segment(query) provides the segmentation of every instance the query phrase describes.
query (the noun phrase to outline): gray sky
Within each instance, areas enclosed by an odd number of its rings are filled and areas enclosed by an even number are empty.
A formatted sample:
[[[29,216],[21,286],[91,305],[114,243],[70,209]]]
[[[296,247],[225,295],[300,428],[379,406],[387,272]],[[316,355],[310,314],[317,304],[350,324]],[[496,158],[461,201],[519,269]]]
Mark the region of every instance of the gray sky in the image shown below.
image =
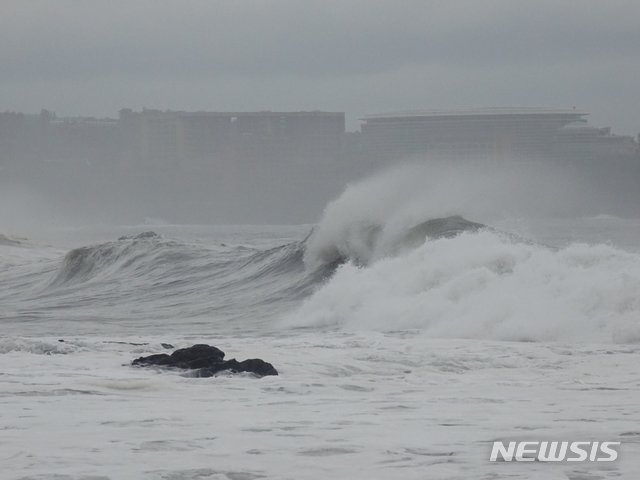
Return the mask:
[[[426,108],[505,106],[573,106],[591,112],[591,122],[599,126],[612,125],[617,133],[634,134],[640,133],[640,3],[636,0],[579,1],[553,0],[358,1],[152,0],[53,0],[43,1],[1,0],[0,11],[0,110],[37,112],[44,107],[63,115],[115,116],[120,107],[198,110],[283,110],[314,109],[346,111],[350,130],[358,126],[357,117],[367,113]]]

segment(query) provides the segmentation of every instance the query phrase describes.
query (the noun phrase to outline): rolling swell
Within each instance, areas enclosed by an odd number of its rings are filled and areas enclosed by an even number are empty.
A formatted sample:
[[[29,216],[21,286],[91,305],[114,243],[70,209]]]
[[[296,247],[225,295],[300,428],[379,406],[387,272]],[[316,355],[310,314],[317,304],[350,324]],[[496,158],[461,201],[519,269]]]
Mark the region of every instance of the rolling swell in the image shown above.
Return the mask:
[[[222,247],[212,248],[169,240],[154,232],[149,231],[96,245],[79,247],[68,252],[45,289],[51,292],[72,289],[77,286],[88,287],[115,284],[136,280],[138,285],[157,290],[174,290],[186,284],[220,292],[250,290],[265,288],[269,290],[273,300],[289,298],[298,299],[311,293],[314,286],[330,277],[339,265],[349,262],[361,264],[360,256],[340,253],[326,258],[322,263],[311,268],[303,262],[309,243],[313,241],[313,232],[302,241],[290,243],[267,249],[243,247]],[[464,219],[458,216],[427,220],[411,228],[399,239],[394,247],[406,249],[416,248],[427,240],[450,238],[465,232],[473,232],[490,227]],[[363,240],[373,245],[377,241],[376,236],[382,227],[376,226],[360,231],[369,238]],[[267,288],[269,284],[283,288]]]
[[[333,230],[340,234],[332,237],[316,229],[307,239],[269,248],[178,242],[150,232],[70,251],[56,264],[46,264],[39,274],[47,279],[33,292],[17,286],[2,302],[27,315],[42,314],[42,318],[84,321],[88,319],[123,322],[143,328],[189,323],[232,328],[241,331],[258,327],[282,328],[301,327],[391,331],[413,329],[434,337],[481,338],[504,340],[549,341],[640,342],[640,255],[603,245],[570,244],[558,250],[533,243],[457,216],[430,219],[402,229],[391,223],[354,224],[350,229]],[[24,277],[21,286],[36,275],[35,271]]]
[[[304,241],[294,242],[266,249],[241,246],[210,246],[167,239],[153,232],[146,232],[134,236],[122,237],[117,240],[70,250],[54,269],[42,273],[50,278],[28,300],[31,305],[37,304],[39,310],[68,317],[85,318],[105,311],[114,318],[163,318],[177,320],[200,317],[216,321],[242,319],[260,323],[309,295],[318,283],[331,274],[335,266],[327,265],[312,270],[306,269],[303,261]]]
[[[154,264],[162,261],[158,254],[162,253],[161,237],[154,232],[146,232],[130,237],[122,237],[115,241],[97,245],[80,247],[72,250],[66,254],[59,269],[50,283],[49,287],[56,287],[75,284],[90,281],[94,279],[111,275],[116,275],[120,272],[125,274],[129,272],[135,275],[145,274],[144,270],[150,271],[154,268]]]
[[[314,231],[306,239],[268,248],[256,248],[244,246],[210,245],[172,240],[153,232],[144,232],[136,235],[121,237],[116,240],[72,249],[60,260],[41,269],[39,286],[30,292],[21,292],[11,299],[20,308],[48,316],[59,316],[69,319],[99,318],[137,320],[168,319],[178,321],[200,318],[213,322],[240,320],[251,323],[268,323],[273,316],[289,311],[314,292],[333,275],[339,265],[350,262],[357,264],[361,260],[356,256],[342,255],[327,259],[315,265],[305,264],[305,255],[314,238]],[[413,247],[428,238],[449,237],[460,232],[485,227],[457,217],[427,221],[406,232],[405,244]],[[39,274],[35,271],[30,274],[30,279]]]

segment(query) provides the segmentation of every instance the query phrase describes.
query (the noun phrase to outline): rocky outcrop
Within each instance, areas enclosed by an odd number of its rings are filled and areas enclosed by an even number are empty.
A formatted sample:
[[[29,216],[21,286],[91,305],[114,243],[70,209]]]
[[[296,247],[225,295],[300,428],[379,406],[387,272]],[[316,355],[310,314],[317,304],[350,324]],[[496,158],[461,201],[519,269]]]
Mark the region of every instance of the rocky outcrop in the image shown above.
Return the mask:
[[[258,377],[278,374],[277,370],[271,364],[260,359],[249,359],[242,361],[237,361],[236,359],[224,360],[225,353],[212,345],[198,344],[191,347],[176,350],[171,354],[157,354],[134,359],[131,365],[145,367],[153,366],[188,370],[194,377],[210,377],[220,372],[238,373],[243,372],[252,373]]]

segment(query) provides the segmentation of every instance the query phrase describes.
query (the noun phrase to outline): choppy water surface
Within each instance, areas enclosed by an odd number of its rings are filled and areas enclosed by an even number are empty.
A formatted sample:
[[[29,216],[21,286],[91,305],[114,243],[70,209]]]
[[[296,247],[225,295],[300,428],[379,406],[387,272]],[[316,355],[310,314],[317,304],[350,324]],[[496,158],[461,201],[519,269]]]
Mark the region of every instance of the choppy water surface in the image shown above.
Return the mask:
[[[0,238],[0,418],[2,478],[146,478],[150,479],[357,478],[635,478],[640,472],[640,372],[640,257],[634,243],[640,236],[640,222],[604,217],[559,221],[504,222],[485,229],[467,226],[458,218],[404,225],[360,219],[344,222],[329,213],[308,239],[311,227],[223,227],[161,226],[107,227],[59,230],[25,238],[7,234]],[[260,379],[222,376],[202,380],[127,366],[132,357],[163,351],[163,341],[180,347],[203,342],[221,347],[229,358],[261,357],[277,366],[281,376]],[[621,460],[612,464],[492,464],[487,461],[493,439],[597,439],[623,442]]]

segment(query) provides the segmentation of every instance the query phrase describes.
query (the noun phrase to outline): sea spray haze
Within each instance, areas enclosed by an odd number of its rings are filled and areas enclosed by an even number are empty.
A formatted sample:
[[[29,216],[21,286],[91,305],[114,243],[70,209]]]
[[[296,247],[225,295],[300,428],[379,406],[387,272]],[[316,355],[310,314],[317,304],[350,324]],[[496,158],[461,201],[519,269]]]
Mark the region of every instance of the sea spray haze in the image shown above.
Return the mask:
[[[565,188],[562,176],[547,168],[522,166],[502,169],[498,174],[490,174],[476,165],[452,166],[441,164],[437,166],[414,165],[388,171],[349,187],[341,197],[329,204],[322,219],[308,242],[304,260],[310,265],[341,259],[345,262],[329,282],[304,303],[303,307],[288,318],[289,324],[389,331],[418,328],[425,336],[537,341],[637,342],[640,338],[640,298],[640,256],[609,245],[569,244],[558,247],[539,244],[492,228],[469,224],[453,238],[443,238],[442,232],[422,230],[422,241],[417,245],[406,236],[425,219],[463,214],[495,222],[507,214],[548,216],[557,204],[579,203],[586,192]],[[459,227],[454,217],[448,217],[444,227]]]
[[[340,196],[328,204],[319,225],[315,228],[305,253],[305,261],[311,265],[318,261],[325,261],[341,255],[367,261],[390,253],[411,228],[429,219],[460,215],[470,220],[492,224],[510,219],[563,216],[577,211],[593,197],[593,189],[579,177],[573,177],[565,169],[534,162],[513,162],[501,164],[429,156],[427,163],[424,157],[411,163],[389,168],[360,181],[350,184]]]

